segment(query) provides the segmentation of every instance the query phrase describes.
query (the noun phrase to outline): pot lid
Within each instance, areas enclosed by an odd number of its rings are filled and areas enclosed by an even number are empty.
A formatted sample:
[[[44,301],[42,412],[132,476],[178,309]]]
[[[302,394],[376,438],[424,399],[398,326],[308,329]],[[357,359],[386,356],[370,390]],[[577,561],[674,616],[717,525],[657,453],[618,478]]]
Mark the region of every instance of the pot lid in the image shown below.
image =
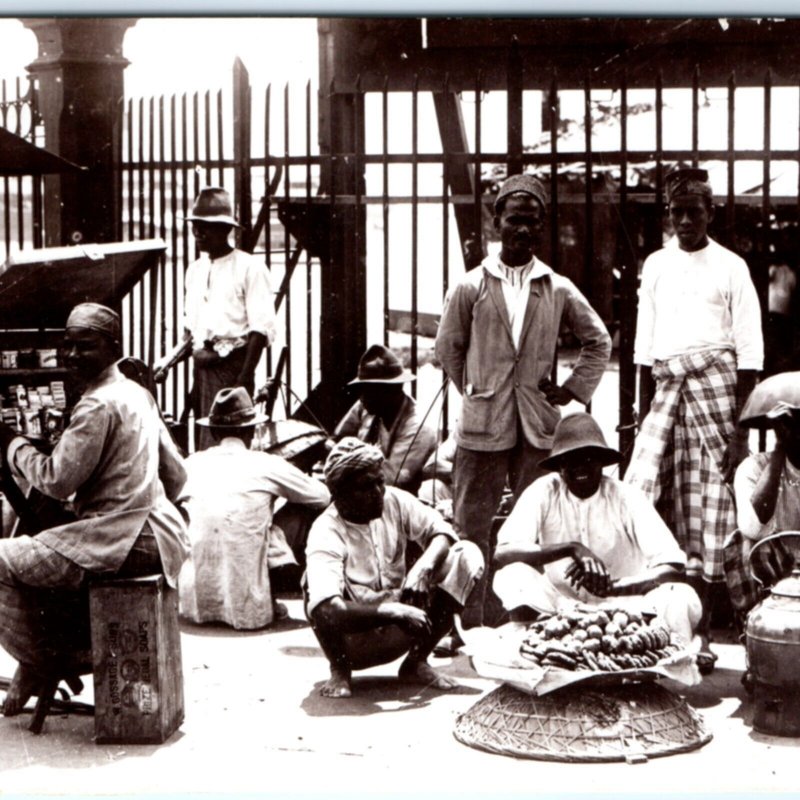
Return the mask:
[[[794,598],[800,599],[800,568],[796,565],[793,570],[791,575],[781,580],[772,587],[771,591],[771,595],[776,596]]]
[[[25,250],[13,253],[0,269],[0,327],[7,329],[37,329],[48,328],[63,329],[70,311],[76,305],[83,302],[95,302],[114,308],[166,251],[166,246],[161,238],[135,241]]]

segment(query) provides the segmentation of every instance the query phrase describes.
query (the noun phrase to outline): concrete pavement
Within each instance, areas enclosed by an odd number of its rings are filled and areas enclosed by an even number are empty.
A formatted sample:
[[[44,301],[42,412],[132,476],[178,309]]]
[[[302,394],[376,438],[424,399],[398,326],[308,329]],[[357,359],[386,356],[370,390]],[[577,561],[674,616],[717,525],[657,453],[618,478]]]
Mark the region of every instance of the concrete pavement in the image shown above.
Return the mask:
[[[739,681],[744,655],[741,647],[731,643],[716,645],[721,660],[713,676],[684,693],[715,736],[709,744],[695,752],[654,759],[644,764],[568,764],[515,759],[477,751],[456,741],[452,733],[456,717],[495,685],[477,676],[464,655],[432,662],[464,684],[461,693],[449,694],[397,685],[393,678],[397,664],[357,673],[352,700],[333,700],[319,697],[319,689],[327,674],[326,663],[303,617],[300,600],[288,600],[290,617],[272,629],[242,634],[221,627],[182,625],[183,666],[185,677],[186,719],[178,733],[162,746],[95,745],[93,741],[93,719],[87,716],[67,715],[50,717],[38,738],[26,730],[30,715],[0,721],[0,795],[103,795],[190,794],[349,795],[503,795],[534,792],[544,796],[568,793],[729,793],[795,792],[799,740],[762,736],[749,729],[750,705]],[[13,661],[0,653],[0,674],[11,675]],[[91,702],[90,679],[84,698]],[[675,692],[686,688],[667,683]]]

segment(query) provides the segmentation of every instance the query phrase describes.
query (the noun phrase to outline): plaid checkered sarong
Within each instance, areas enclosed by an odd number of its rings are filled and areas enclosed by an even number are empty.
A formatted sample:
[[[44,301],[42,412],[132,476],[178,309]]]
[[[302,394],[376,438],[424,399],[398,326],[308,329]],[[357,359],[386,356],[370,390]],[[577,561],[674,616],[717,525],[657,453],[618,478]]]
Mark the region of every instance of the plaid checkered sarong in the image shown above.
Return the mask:
[[[795,556],[781,539],[777,539],[757,549],[752,558],[752,572],[749,567],[748,556],[754,544],[737,529],[729,535],[724,544],[724,556],[725,578],[731,602],[735,610],[743,617],[762,599],[769,593],[769,587],[790,574],[795,562]],[[754,574],[761,582],[755,579]]]
[[[735,427],[736,360],[729,349],[686,354],[654,363],[652,373],[657,385],[653,403],[637,437],[625,481],[640,488],[658,506],[687,556],[687,575],[703,575],[707,581],[718,581],[724,578],[722,545],[726,537],[737,526],[732,490],[723,480],[721,466],[727,443]]]

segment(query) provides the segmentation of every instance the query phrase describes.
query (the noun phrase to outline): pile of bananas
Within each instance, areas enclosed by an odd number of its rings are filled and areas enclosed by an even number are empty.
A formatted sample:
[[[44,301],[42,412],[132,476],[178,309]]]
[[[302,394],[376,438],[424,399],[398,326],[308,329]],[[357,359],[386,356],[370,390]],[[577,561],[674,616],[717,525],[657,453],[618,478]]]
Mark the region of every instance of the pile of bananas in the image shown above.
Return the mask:
[[[659,661],[677,652],[679,648],[671,642],[670,632],[660,623],[649,624],[640,613],[620,610],[605,609],[588,611],[577,610],[559,614],[531,624],[520,647],[521,655],[541,666],[548,666],[571,670],[586,670],[611,672],[655,666]]]

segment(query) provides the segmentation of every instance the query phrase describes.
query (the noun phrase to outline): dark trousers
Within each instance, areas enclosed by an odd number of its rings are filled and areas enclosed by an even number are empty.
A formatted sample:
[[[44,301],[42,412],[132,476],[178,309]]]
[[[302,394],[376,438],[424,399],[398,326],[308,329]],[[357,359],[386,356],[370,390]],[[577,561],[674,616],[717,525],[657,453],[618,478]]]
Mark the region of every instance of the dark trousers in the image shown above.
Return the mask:
[[[487,593],[493,573],[493,523],[506,483],[511,490],[515,502],[526,488],[537,478],[546,473],[538,463],[549,455],[549,450],[536,448],[529,444],[520,431],[516,445],[509,450],[493,451],[478,451],[457,447],[453,470],[453,490],[454,524],[460,536],[479,545],[487,567],[463,611],[462,618],[465,628],[483,625],[488,600]],[[499,600],[495,605],[500,608]]]

